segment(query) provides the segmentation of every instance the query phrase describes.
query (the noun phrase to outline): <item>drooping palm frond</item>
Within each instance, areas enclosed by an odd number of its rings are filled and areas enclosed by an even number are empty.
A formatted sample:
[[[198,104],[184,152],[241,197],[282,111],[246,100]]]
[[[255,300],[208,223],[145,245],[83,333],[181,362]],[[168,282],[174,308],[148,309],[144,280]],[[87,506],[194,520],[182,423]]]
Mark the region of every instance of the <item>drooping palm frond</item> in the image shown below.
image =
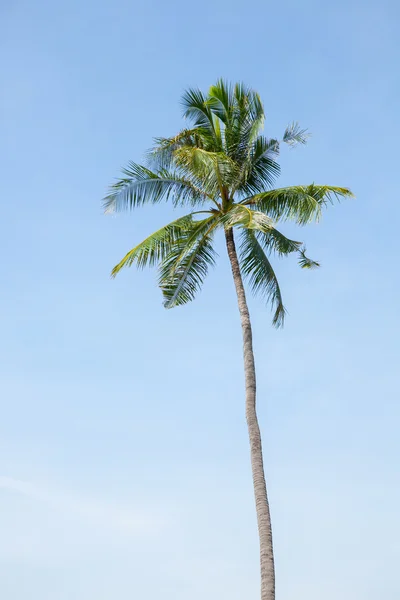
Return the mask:
[[[213,216],[193,224],[193,227],[185,231],[184,235],[175,243],[160,265],[159,274],[159,285],[162,291],[164,299],[164,307],[169,308],[184,304],[194,299],[202,284],[208,272],[209,267],[214,265],[216,254],[212,245],[214,233],[219,224],[218,217]]]
[[[276,276],[271,264],[258,240],[254,230],[244,229],[241,234],[240,253],[240,261],[241,271],[247,280],[254,294],[261,294],[274,309],[273,321],[273,325],[278,328],[283,326],[286,311],[283,304],[281,290]]]
[[[111,275],[115,277],[121,269],[132,266],[134,263],[139,268],[143,268],[147,266],[152,266],[163,260],[180,238],[184,237],[184,233],[193,228],[193,215],[189,214],[174,221],[154,232],[145,239],[126,254],[124,258],[113,268]]]
[[[264,250],[269,254],[274,253],[281,257],[294,253],[298,253],[298,259],[299,265],[303,268],[313,269],[319,267],[319,263],[306,256],[306,249],[302,243],[288,238],[274,227],[263,228],[261,220],[258,220],[257,224],[254,228],[257,238]]]
[[[300,225],[304,225],[313,221],[318,221],[322,213],[322,208],[329,203],[333,204],[334,200],[339,200],[344,197],[353,197],[352,193],[348,188],[344,188],[331,186],[325,186],[312,184],[308,186],[294,186],[272,190],[255,195],[242,201],[243,204],[253,206],[257,209],[263,211],[277,221],[280,220],[291,220]]]
[[[274,221],[264,213],[252,209],[242,204],[235,204],[228,213],[221,218],[222,222],[225,227],[237,227],[253,231],[263,250],[269,254],[274,253],[281,257],[286,256],[292,253],[298,253],[299,257],[299,264],[304,268],[314,268],[320,265],[316,262],[311,260],[305,254],[305,248],[301,242],[290,239],[276,229]]]
[[[277,255],[282,257],[295,252],[300,252],[303,243],[288,238],[274,227],[267,230],[258,230],[256,236],[261,242],[264,249],[271,253],[276,253]]]
[[[148,203],[152,204],[171,199],[175,206],[187,204],[191,205],[200,204],[210,200],[210,196],[187,177],[183,176],[178,172],[164,169],[154,172],[143,166],[131,162],[123,171],[125,177],[113,184],[108,195],[103,200],[105,212],[110,213],[128,209],[133,209],[141,205]]]

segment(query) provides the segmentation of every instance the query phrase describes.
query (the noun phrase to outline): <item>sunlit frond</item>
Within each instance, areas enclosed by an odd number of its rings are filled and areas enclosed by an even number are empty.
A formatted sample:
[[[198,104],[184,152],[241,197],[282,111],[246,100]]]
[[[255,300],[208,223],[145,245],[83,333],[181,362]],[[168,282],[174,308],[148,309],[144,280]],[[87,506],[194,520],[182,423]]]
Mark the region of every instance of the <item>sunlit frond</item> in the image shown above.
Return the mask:
[[[256,211],[246,205],[240,204],[233,204],[227,213],[221,216],[221,220],[225,228],[237,227],[241,227],[249,229],[255,229],[265,231],[274,227],[274,221],[269,217],[260,211]]]
[[[152,266],[162,261],[178,241],[184,236],[185,232],[193,228],[193,216],[189,214],[174,221],[154,232],[131,250],[124,257],[113,269],[111,274],[114,278],[122,268],[130,267],[134,264],[139,268],[143,268],[147,266]]]
[[[168,138],[159,137],[154,139],[154,146],[148,151],[147,156],[149,164],[157,169],[170,169],[174,164],[174,151],[178,148],[184,146],[203,148],[205,136],[200,133],[198,128],[193,129],[185,129],[181,131],[175,136]]]
[[[335,200],[339,201],[344,197],[352,197],[353,195],[349,189],[345,188],[330,186],[324,186],[312,184],[308,186],[295,186],[277,189],[254,195],[254,196],[243,200],[243,204],[252,206],[264,212],[276,221],[281,220],[291,220],[300,225],[304,225],[313,221],[318,221],[322,213],[322,208],[329,203],[333,204]]]
[[[194,148],[186,146],[182,146],[174,152],[176,164],[181,168],[187,171],[198,180],[202,182],[204,187],[211,196],[221,192],[223,187],[229,188],[230,183],[236,176],[238,168],[235,162],[230,159],[227,155],[221,152],[210,152],[200,148]]]
[[[302,249],[302,242],[292,240],[287,237],[276,229],[274,221],[264,213],[252,209],[242,204],[235,204],[232,208],[222,219],[225,227],[238,227],[253,230],[263,249],[269,253],[275,253],[280,256],[284,256],[296,252],[300,253]]]

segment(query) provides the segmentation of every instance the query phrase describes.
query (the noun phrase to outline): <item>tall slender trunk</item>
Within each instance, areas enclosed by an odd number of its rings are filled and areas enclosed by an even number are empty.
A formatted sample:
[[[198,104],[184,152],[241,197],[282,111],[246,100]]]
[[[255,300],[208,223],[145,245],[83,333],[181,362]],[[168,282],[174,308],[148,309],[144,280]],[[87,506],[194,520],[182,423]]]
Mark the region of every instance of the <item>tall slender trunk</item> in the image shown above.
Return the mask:
[[[232,229],[230,228],[225,231],[227,249],[231,265],[237,296],[242,329],[245,377],[246,403],[246,415],[251,451],[251,462],[258,526],[260,549],[261,583],[261,600],[275,600],[275,575],[272,536],[270,513],[264,473],[261,438],[256,409],[256,378],[251,325],[250,317]]]

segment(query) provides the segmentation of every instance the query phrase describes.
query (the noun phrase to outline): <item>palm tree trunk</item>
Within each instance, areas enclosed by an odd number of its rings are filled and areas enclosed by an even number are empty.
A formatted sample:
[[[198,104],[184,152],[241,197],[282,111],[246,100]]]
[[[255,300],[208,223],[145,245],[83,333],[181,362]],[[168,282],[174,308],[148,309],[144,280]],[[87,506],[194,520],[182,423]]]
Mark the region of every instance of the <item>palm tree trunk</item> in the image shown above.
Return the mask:
[[[246,402],[246,417],[250,442],[252,472],[256,507],[260,548],[261,582],[261,600],[275,600],[275,575],[271,523],[269,505],[266,487],[263,462],[261,436],[256,411],[256,377],[252,338],[252,331],[249,312],[232,229],[230,228],[225,231],[227,249],[231,265],[238,301],[242,329],[245,376]]]

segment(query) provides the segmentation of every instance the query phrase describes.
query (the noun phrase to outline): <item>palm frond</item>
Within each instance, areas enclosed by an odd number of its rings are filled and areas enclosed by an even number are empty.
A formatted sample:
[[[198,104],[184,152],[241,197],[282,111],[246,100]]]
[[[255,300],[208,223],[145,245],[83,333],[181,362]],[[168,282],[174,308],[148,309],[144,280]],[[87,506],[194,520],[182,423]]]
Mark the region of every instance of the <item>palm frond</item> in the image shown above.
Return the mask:
[[[258,93],[241,83],[235,84],[234,93],[236,103],[242,118],[246,120],[256,121],[262,124],[265,116],[263,104]]]
[[[203,186],[211,197],[221,192],[222,187],[230,187],[237,175],[238,168],[235,162],[230,159],[227,155],[221,152],[212,152],[196,147],[181,146],[174,153],[176,164],[181,168],[188,172],[198,180],[202,182]]]
[[[301,129],[300,125],[296,122],[294,122],[288,126],[285,131],[283,137],[283,141],[292,147],[298,144],[306,144],[308,139],[310,135],[306,129]]]
[[[268,229],[264,230],[259,229],[256,234],[258,239],[262,242],[263,248],[269,252],[273,252],[280,256],[284,256],[296,252],[300,252],[303,243],[288,238],[274,227]]]
[[[320,267],[320,263],[311,259],[306,256],[305,251],[306,253],[306,248],[304,247],[299,250],[299,259],[298,261],[301,268],[312,269],[314,269]]]
[[[273,228],[274,224],[273,220],[265,214],[260,211],[255,211],[248,206],[238,203],[240,204],[232,204],[228,212],[222,215],[221,216],[221,221],[225,228],[238,227],[242,227],[248,229],[255,229],[263,231],[266,231]]]
[[[155,145],[147,152],[147,158],[148,162],[151,166],[155,166],[157,170],[162,169],[170,169],[174,164],[174,151],[178,148],[183,146],[198,147],[202,147],[204,142],[204,136],[199,128],[181,130],[178,134],[169,138],[159,137],[154,139]]]
[[[281,256],[285,256],[291,253],[300,252],[302,248],[302,242],[291,240],[275,228],[275,224],[273,220],[264,213],[252,209],[242,204],[234,204],[228,213],[222,217],[222,221],[225,227],[236,227],[253,230],[263,249],[269,253],[273,252]]]
[[[308,186],[293,186],[284,188],[280,188],[255,195],[242,201],[243,204],[253,206],[259,210],[263,211],[276,221],[281,220],[291,220],[300,225],[304,225],[313,221],[318,221],[322,213],[322,208],[329,203],[333,204],[335,200],[339,201],[344,197],[353,197],[352,192],[347,188],[328,186],[324,186],[312,184]]]
[[[181,102],[184,110],[183,116],[193,123],[194,127],[199,127],[207,131],[209,135],[214,135],[213,115],[211,110],[207,103],[207,99],[200,90],[191,88],[189,89],[183,94]]]
[[[240,254],[240,263],[242,272],[255,295],[261,294],[273,308],[274,312],[273,317],[273,325],[277,327],[283,326],[286,311],[283,304],[281,290],[276,276],[272,266],[257,238],[254,230],[244,229],[241,235]]]
[[[275,158],[279,155],[279,142],[275,139],[268,139],[260,135],[253,143],[250,148],[246,157],[242,162],[241,175],[236,189],[243,196],[248,196],[263,192],[271,187],[280,174],[280,166]]]
[[[223,124],[220,137],[224,151],[227,155],[240,164],[247,155],[251,145],[258,135],[264,123],[264,109],[259,95],[242,84],[237,84],[233,86],[221,79],[215,85],[211,87],[206,101],[217,121]]]
[[[234,102],[233,89],[232,85],[221,79],[219,79],[215,85],[211,86],[208,93],[207,104],[212,110],[212,111],[222,122],[228,128],[232,118],[232,113],[234,109]]]
[[[195,223],[192,229],[187,231],[174,245],[164,259],[160,266],[159,279],[159,285],[162,291],[164,299],[164,307],[169,308],[184,304],[192,300],[201,287],[210,266],[214,266],[216,254],[212,244],[213,234],[218,225],[218,218],[214,216],[199,222]]]
[[[143,268],[147,266],[152,266],[163,260],[173,247],[184,234],[193,227],[193,215],[189,214],[174,221],[154,232],[146,238],[126,254],[122,260],[112,269],[111,276],[114,277],[118,274],[120,270],[126,267],[130,267],[135,263],[138,268]]]
[[[260,98],[257,93],[241,84],[237,84],[234,89],[235,101],[233,115],[229,129],[225,134],[226,142],[226,151],[234,160],[240,164],[245,163],[251,154],[252,145],[257,138],[264,124],[265,115],[263,106]]]
[[[301,247],[301,242],[296,241],[288,238],[278,230],[274,227],[271,231],[261,232],[258,237],[262,238],[262,242],[265,248],[272,252],[274,252],[280,256],[285,256],[294,252],[298,252]]]
[[[178,173],[164,169],[155,172],[143,166],[130,162],[127,168],[123,169],[124,177],[111,186],[109,194],[103,199],[103,205],[106,213],[110,213],[133,208],[148,203],[153,204],[165,200],[172,199],[174,205],[203,203],[209,199],[206,193],[187,178]]]

